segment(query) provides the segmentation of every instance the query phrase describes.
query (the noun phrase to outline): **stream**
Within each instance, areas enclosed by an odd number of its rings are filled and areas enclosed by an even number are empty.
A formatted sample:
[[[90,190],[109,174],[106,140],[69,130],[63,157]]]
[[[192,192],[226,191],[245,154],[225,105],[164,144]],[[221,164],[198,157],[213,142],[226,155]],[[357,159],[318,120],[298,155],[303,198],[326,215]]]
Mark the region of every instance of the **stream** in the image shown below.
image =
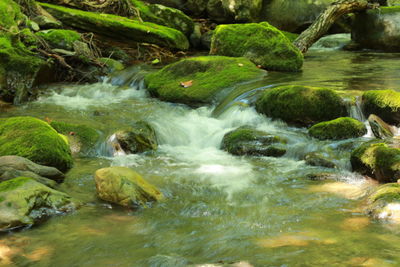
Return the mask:
[[[162,102],[148,96],[140,79],[143,70],[133,68],[123,74],[107,78],[105,82],[91,85],[53,85],[53,92],[35,101],[0,114],[0,117],[28,115],[40,118],[88,125],[102,133],[102,140],[88,156],[75,158],[75,165],[58,189],[88,204],[74,213],[55,217],[37,226],[0,236],[0,254],[7,266],[55,266],[59,267],[142,266],[162,267],[177,266],[223,266],[234,263],[248,266],[400,266],[400,229],[397,225],[371,219],[363,211],[364,197],[376,184],[352,172],[349,160],[351,150],[358,144],[370,139],[370,135],[358,139],[337,141],[319,141],[308,137],[306,128],[293,128],[280,121],[275,121],[258,114],[250,104],[261,89],[287,84],[297,84],[326,87],[338,90],[400,89],[400,54],[368,52],[353,52],[313,49],[307,54],[303,71],[298,73],[285,73],[269,72],[265,79],[239,86],[214,106],[192,109],[182,105]],[[93,175],[96,170],[107,166],[126,166],[134,169],[163,192],[167,199],[146,209],[128,210],[97,200]],[[224,134],[242,125],[250,125],[288,139],[288,151],[282,158],[262,157],[239,157],[231,155],[219,149]],[[106,144],[109,135],[139,120],[146,120],[155,128],[160,144],[158,151],[135,155],[112,156]],[[302,160],[305,154],[314,151],[321,151],[337,165],[337,170],[309,166]],[[335,180],[316,181],[309,179],[310,175],[322,172],[334,173]],[[361,117],[355,108],[352,116]]]

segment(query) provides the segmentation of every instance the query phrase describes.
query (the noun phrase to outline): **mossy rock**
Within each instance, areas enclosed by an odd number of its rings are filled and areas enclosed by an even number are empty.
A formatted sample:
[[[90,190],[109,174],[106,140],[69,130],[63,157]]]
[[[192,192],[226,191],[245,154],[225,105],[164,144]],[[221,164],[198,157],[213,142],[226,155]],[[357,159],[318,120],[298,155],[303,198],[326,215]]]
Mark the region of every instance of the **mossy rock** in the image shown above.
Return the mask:
[[[396,183],[390,183],[388,184],[382,185],[377,188],[375,192],[371,194],[368,198],[368,202],[367,211],[374,217],[378,219],[392,220],[397,223],[400,216],[398,207],[400,206],[400,184]]]
[[[193,32],[194,28],[194,24],[193,20],[181,11],[177,9],[172,8],[157,4],[149,5],[150,11],[158,18],[163,20],[165,22],[161,24],[178,30],[182,32],[187,36],[188,36]],[[153,22],[155,21],[150,21]]]
[[[105,65],[106,68],[108,73],[111,73],[115,71],[120,71],[124,69],[125,68],[124,64],[117,60],[110,58],[99,58],[98,60]]]
[[[311,136],[318,139],[323,140],[330,139],[337,140],[344,139],[361,137],[367,133],[367,129],[365,125],[361,122],[355,119],[347,117],[342,117],[334,120],[319,123],[312,126],[308,131]]]
[[[95,178],[97,193],[100,199],[113,203],[128,207],[146,207],[149,203],[163,199],[163,195],[157,188],[146,181],[138,173],[131,169],[124,167],[111,167],[99,169],[95,173]]]
[[[0,120],[0,156],[13,155],[24,157],[38,164],[48,166],[54,167],[64,172],[68,170],[72,167],[73,163],[70,150],[68,146],[55,130],[47,123],[38,119],[31,117],[11,117],[11,118]]]
[[[156,72],[149,74],[145,77],[145,83],[148,91],[154,96],[166,101],[188,104],[207,104],[212,103],[218,93],[225,89],[232,87],[239,83],[261,78],[265,73],[265,71],[258,69],[255,65],[245,58],[234,58],[219,56],[204,56],[200,57],[188,58],[175,63],[171,64]],[[185,87],[180,84],[191,81],[191,85]]]
[[[88,153],[92,151],[100,138],[100,134],[94,129],[85,125],[77,124],[73,124],[62,122],[52,121],[50,124],[57,132],[67,137],[68,142],[70,145],[72,151],[76,153],[80,152],[84,153]]]
[[[303,55],[281,31],[270,25],[266,22],[258,23],[219,25],[215,30],[212,39],[210,54],[238,57],[246,57],[257,65],[269,70],[284,71],[299,71],[303,63]]]
[[[155,131],[151,125],[144,121],[138,121],[131,126],[129,130],[118,131],[115,135],[120,148],[126,153],[131,154],[140,153],[148,151],[156,150],[158,146],[157,138]]]
[[[156,44],[174,49],[187,50],[189,47],[189,43],[185,35],[178,30],[163,26],[148,22],[141,22],[137,20],[132,20],[124,17],[108,14],[89,12],[59,6],[50,4],[41,3],[41,6],[45,8],[48,12],[65,24],[75,28],[93,32],[116,39],[129,42],[136,42]]]
[[[334,119],[339,117],[343,117],[347,115],[347,111],[345,103],[337,93],[331,89],[292,85],[287,86],[282,86],[265,90],[256,102],[256,107],[257,111],[269,117],[280,119],[290,124],[302,126],[308,126],[317,123]]]
[[[241,155],[264,156],[279,157],[283,156],[286,152],[286,139],[261,131],[249,126],[243,126],[229,132],[224,136],[221,144],[221,148],[226,151],[234,155]]]
[[[11,0],[2,0],[0,3],[0,26],[4,27],[4,28],[13,30],[17,30],[17,25],[23,21],[25,20],[24,16],[20,9],[19,5],[15,2]]]
[[[312,166],[318,166],[328,168],[337,168],[336,164],[322,154],[321,153],[313,152],[309,152],[311,153],[307,153],[304,158],[306,164]]]
[[[66,194],[50,188],[30,178],[24,177],[19,177],[0,183],[0,231],[10,230],[21,227],[28,226],[38,223],[51,216],[73,211],[81,205]]]
[[[389,147],[386,143],[380,143],[377,141],[372,141],[363,144],[356,149],[351,153],[351,163],[353,170],[365,175],[371,176],[380,182],[384,183],[393,182],[397,181],[400,177],[400,149],[396,148]]]
[[[374,114],[378,116],[386,122],[390,124],[400,125],[400,93],[393,90],[372,90],[364,93],[362,97],[362,105],[365,115],[368,116],[371,114]]]
[[[371,114],[368,118],[368,122],[375,137],[381,139],[388,139],[393,138],[397,130],[394,126],[389,125],[377,116],[373,114]]]
[[[74,42],[77,41],[81,40],[81,36],[78,32],[70,30],[55,29],[51,29],[49,30],[41,31],[36,33],[36,35],[42,38],[51,46],[55,48],[65,49],[68,50],[73,51],[74,49]]]

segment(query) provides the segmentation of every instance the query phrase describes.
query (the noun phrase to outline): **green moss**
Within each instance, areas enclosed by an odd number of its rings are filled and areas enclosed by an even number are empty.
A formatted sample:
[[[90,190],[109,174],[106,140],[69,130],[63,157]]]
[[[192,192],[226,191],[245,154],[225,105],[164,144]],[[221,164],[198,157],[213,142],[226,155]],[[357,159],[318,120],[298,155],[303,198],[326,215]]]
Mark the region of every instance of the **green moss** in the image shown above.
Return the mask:
[[[2,182],[0,182],[0,192],[10,191],[11,190],[15,189],[29,181],[33,179],[32,178],[22,177],[18,177],[16,178]]]
[[[108,14],[88,12],[49,4],[41,3],[43,7],[59,20],[68,25],[77,28],[98,33],[99,34],[122,40],[133,42],[145,42],[178,49],[186,50],[189,46],[189,42],[183,33],[174,29],[148,22],[142,22],[118,16]]]
[[[305,126],[311,125],[320,122],[330,120],[347,115],[346,107],[344,102],[337,93],[330,89],[293,85],[288,86],[282,86],[265,90],[257,101],[256,106],[257,111],[270,117],[281,119],[288,123],[296,125]]]
[[[105,65],[109,72],[118,71],[123,70],[125,68],[124,64],[114,59],[108,58],[99,58],[98,60]]]
[[[219,25],[214,32],[212,39],[210,54],[239,57],[243,56],[249,59],[257,65],[261,65],[262,67],[270,70],[287,71],[299,71],[303,63],[303,55],[281,31],[270,25],[266,22],[258,23],[241,24]]]
[[[384,143],[378,143],[380,142],[373,140],[375,141],[367,142],[365,143],[360,146],[351,152],[351,163],[354,171],[361,172],[359,173],[365,174],[372,175],[373,170],[375,169],[376,163],[376,155],[375,153],[377,148],[382,147],[386,147],[388,146]]]
[[[362,100],[363,108],[367,116],[371,114],[377,115],[385,121],[385,122],[398,125],[400,122],[400,93],[393,90],[373,90],[363,93]]]
[[[18,23],[24,19],[19,6],[13,1],[11,0],[4,0],[0,1],[0,26],[5,27],[3,28],[9,29],[14,26],[15,27],[16,27]]]
[[[82,149],[85,150],[89,149],[94,147],[95,145],[99,140],[100,136],[98,132],[96,130],[84,125],[72,124],[67,123],[63,122],[58,122],[54,121],[49,124],[57,131],[57,132],[62,134],[68,136],[72,133],[79,138],[79,139],[83,146]]]
[[[367,132],[366,126],[361,122],[352,118],[346,117],[342,117],[334,120],[319,123],[314,125],[309,129],[309,133],[312,137],[323,140],[328,139],[334,139],[334,140],[360,137],[366,134]]]
[[[9,155],[15,155],[27,158],[38,164],[55,167],[62,171],[65,171],[71,168],[73,163],[69,147],[53,128],[45,122],[35,118],[29,117],[13,117],[7,119],[0,124],[0,156]]]
[[[373,12],[375,11],[375,13],[384,14],[389,14],[393,13],[395,14],[400,12],[400,6],[393,6],[387,7],[383,6],[378,9],[380,10],[370,10]]]
[[[288,32],[284,31],[280,31],[285,35],[285,37],[289,39],[290,42],[292,42],[296,40],[298,38],[299,34]]]
[[[380,201],[378,200],[384,201],[388,203],[395,202],[400,202],[400,184],[396,183],[391,183],[380,186],[375,193],[370,196],[370,201],[373,202]]]
[[[163,100],[188,104],[211,103],[216,94],[223,89],[233,86],[238,83],[255,79],[262,77],[265,72],[257,68],[249,60],[242,58],[233,58],[218,56],[204,56],[184,59],[178,62],[168,65],[161,70],[146,76],[145,81],[147,88],[152,95],[158,97]],[[179,84],[186,81],[193,81],[191,86],[184,88]]]
[[[36,33],[36,35],[42,38],[47,42],[53,47],[58,48],[69,50],[73,50],[73,43],[81,39],[81,37],[79,33],[75,31],[69,30],[54,29],[50,29],[50,30],[41,31]]]

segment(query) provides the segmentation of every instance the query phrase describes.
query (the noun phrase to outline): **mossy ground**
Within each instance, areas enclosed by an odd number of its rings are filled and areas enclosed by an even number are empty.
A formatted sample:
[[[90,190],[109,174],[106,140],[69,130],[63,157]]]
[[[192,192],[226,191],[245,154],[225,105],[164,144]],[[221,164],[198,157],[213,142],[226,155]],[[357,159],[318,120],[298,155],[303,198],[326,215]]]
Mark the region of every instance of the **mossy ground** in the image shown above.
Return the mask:
[[[303,63],[303,55],[281,31],[270,25],[266,22],[258,23],[241,24],[219,25],[214,32],[210,52],[212,54],[239,57],[245,57],[249,59],[257,65],[261,65],[264,69],[282,71],[299,71]]]
[[[62,171],[66,171],[71,168],[73,163],[70,150],[68,146],[65,142],[51,126],[45,122],[35,118],[29,117],[13,117],[0,121],[0,155],[15,155],[27,158],[38,164],[55,167]]]
[[[65,49],[69,50],[73,50],[73,43],[81,39],[81,37],[79,33],[75,31],[70,30],[52,29],[51,30],[47,30],[36,33],[36,35],[44,39],[48,44],[52,46],[52,47]]]
[[[309,133],[312,137],[323,140],[327,139],[331,139],[335,140],[360,137],[366,134],[367,132],[366,126],[361,122],[352,118],[346,117],[342,117],[334,120],[319,123],[313,126],[309,129]]]
[[[62,22],[68,25],[85,30],[94,32],[114,38],[121,39],[126,41],[151,43],[172,48],[186,50],[189,46],[189,42],[183,33],[177,30],[163,26],[148,22],[141,22],[136,20],[132,20],[127,18],[109,14],[103,14],[78,10],[50,4],[41,3],[41,6]]]
[[[147,88],[151,94],[163,100],[188,104],[211,103],[214,96],[223,89],[233,86],[238,83],[255,79],[262,77],[265,72],[259,69],[252,63],[248,60],[244,58],[232,58],[220,56],[204,56],[202,57],[188,58],[169,65],[165,67],[161,70],[146,76],[145,81]],[[192,86],[185,88],[179,84],[186,81],[192,81]]]
[[[270,117],[281,119],[290,124],[302,126],[308,126],[319,122],[331,120],[340,117],[346,116],[347,112],[346,107],[344,102],[336,92],[330,89],[291,85],[289,86],[282,86],[265,90],[256,103],[256,107],[257,111]]]

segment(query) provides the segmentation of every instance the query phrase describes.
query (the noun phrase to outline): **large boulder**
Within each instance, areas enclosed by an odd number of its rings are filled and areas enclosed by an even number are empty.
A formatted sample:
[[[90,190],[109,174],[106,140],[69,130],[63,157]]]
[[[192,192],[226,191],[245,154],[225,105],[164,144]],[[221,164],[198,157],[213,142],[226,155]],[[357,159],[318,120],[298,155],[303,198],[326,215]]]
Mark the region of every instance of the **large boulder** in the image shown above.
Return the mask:
[[[244,22],[258,22],[260,19],[264,0],[208,0],[207,7],[207,13],[209,18],[217,22],[221,23]]]
[[[371,141],[363,144],[354,150],[351,154],[351,163],[353,170],[365,175],[371,176],[372,177],[383,183],[396,182],[400,177],[400,149],[390,147],[384,143],[379,143],[375,141]]]
[[[64,172],[68,170],[72,167],[73,163],[70,150],[68,145],[64,138],[57,133],[48,123],[32,117],[13,117],[5,119],[0,119],[0,156],[13,155],[24,157],[38,164],[48,166],[54,167]]]
[[[66,194],[50,188],[30,178],[23,177],[20,177],[0,183],[0,231],[9,230],[25,226],[29,226],[39,222],[50,216],[73,211],[80,206],[79,204]]]
[[[379,186],[375,192],[368,197],[368,202],[367,210],[370,215],[377,219],[381,219],[386,220],[397,223],[400,223],[400,183],[390,183],[383,185]]]
[[[172,8],[157,4],[156,4],[148,6],[150,7],[151,12],[159,18],[164,19],[162,20],[166,22],[162,25],[172,28],[176,29],[182,32],[187,36],[188,36],[193,32],[194,28],[194,24],[193,20],[181,11],[177,9]]]
[[[286,146],[285,148],[286,141],[285,139],[254,128],[249,126],[242,126],[224,135],[221,145],[222,149],[234,155],[268,156],[277,157],[283,156],[286,152]]]
[[[283,33],[266,22],[260,23],[237,24],[223,25],[219,25],[215,30],[212,39],[210,54],[238,57],[246,57],[257,65],[269,70],[286,71],[299,71],[303,63],[303,55],[289,40]]]
[[[367,116],[374,114],[378,116],[386,122],[395,125],[400,125],[400,93],[393,90],[372,90],[365,92],[362,96],[362,107],[365,114]]]
[[[257,111],[270,117],[280,119],[290,124],[302,126],[309,126],[319,122],[331,120],[339,117],[343,117],[347,115],[347,111],[345,103],[337,93],[331,89],[310,87],[306,86],[291,85],[287,86],[282,86],[265,90],[256,102],[256,107]]]
[[[41,5],[51,14],[65,24],[75,28],[93,32],[119,40],[130,42],[136,42],[156,44],[162,46],[174,49],[186,50],[189,46],[188,40],[184,34],[178,30],[163,26],[148,22],[142,22],[138,20],[132,20],[124,17],[108,14],[101,14],[73,9],[50,4],[42,3]]]
[[[131,154],[140,153],[147,151],[156,150],[158,145],[157,139],[155,131],[151,125],[144,121],[140,121],[133,124],[130,128],[131,129],[119,131],[115,133],[115,141],[118,143],[113,145],[113,147],[118,147],[127,154]]]
[[[55,187],[55,181],[62,181],[64,178],[64,174],[57,169],[53,167],[49,167],[40,165],[33,162],[25,158],[17,156],[2,156],[0,159],[0,181],[10,180],[11,179],[22,176],[32,178],[39,182],[51,187]]]
[[[154,96],[166,101],[190,104],[207,104],[213,101],[218,93],[241,82],[262,78],[266,71],[259,70],[255,65],[245,58],[233,58],[218,56],[204,56],[200,57],[188,58],[169,65],[158,71],[150,74],[145,77],[145,83],[149,92]]]
[[[371,114],[368,118],[368,122],[375,137],[381,139],[387,139],[392,138],[395,134],[397,130],[395,127],[389,125],[377,116],[373,114]]]
[[[361,137],[367,133],[367,129],[365,125],[361,122],[355,119],[347,117],[342,117],[333,120],[319,123],[312,126],[308,131],[311,136],[318,139],[322,140],[331,139],[335,140],[353,138]]]
[[[151,202],[162,200],[163,195],[157,188],[146,181],[137,173],[131,169],[124,167],[110,167],[100,169],[95,172],[95,182],[98,196],[103,200],[124,206],[131,207],[146,207]]]
[[[53,121],[50,124],[58,133],[67,136],[69,143],[71,151],[75,154],[80,153],[88,154],[94,150],[96,145],[100,138],[100,134],[94,129],[85,125],[79,124],[72,124],[63,122]]]
[[[374,9],[364,12],[356,13],[352,29],[352,40],[354,41],[363,48],[375,49],[380,50],[396,52],[400,52],[400,6],[394,6],[392,7],[381,7],[378,9]]]

